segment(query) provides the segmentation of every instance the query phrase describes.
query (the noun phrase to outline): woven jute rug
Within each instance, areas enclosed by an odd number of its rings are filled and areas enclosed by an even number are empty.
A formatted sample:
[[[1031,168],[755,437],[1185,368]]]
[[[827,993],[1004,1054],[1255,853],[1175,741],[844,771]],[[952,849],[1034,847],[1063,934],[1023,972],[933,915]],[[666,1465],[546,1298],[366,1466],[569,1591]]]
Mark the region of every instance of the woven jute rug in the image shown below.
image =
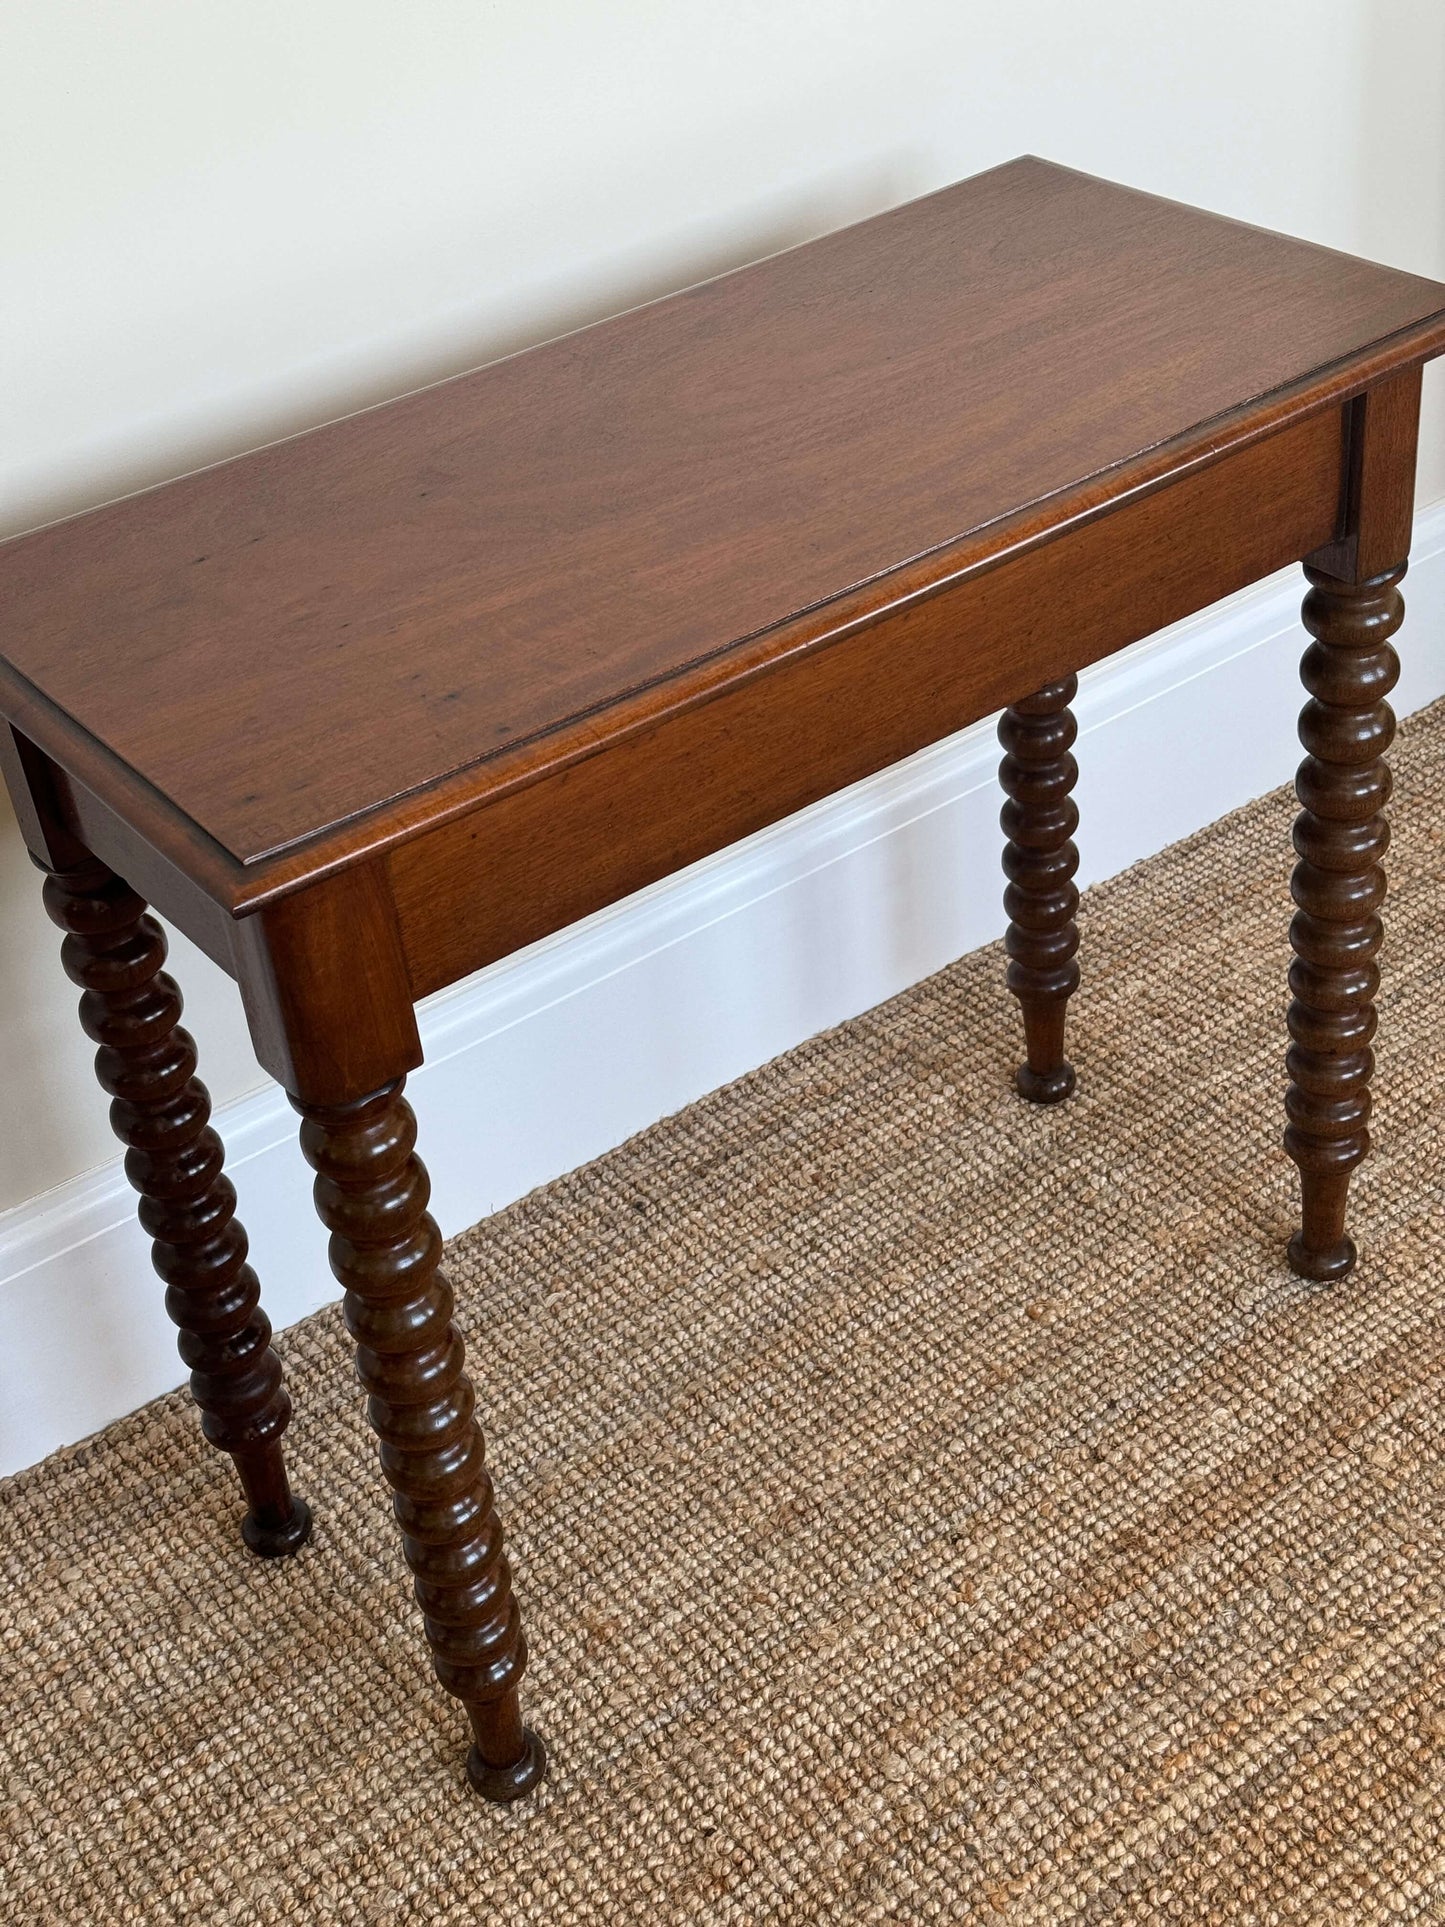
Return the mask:
[[[1088,895],[1082,917],[1085,980],[1071,1016],[1076,1100],[1040,1113],[1010,1093],[1019,1030],[995,947],[765,1067],[455,1240],[451,1255],[532,1644],[526,1704],[552,1750],[552,1775],[529,1805],[488,1809],[464,1789],[462,1718],[433,1684],[334,1308],[286,1335],[295,1482],[317,1508],[316,1542],[292,1563],[259,1564],[241,1549],[228,1465],[203,1447],[185,1396],[167,1397],[3,1489],[0,1913],[7,1922],[470,1922],[1445,1921],[1445,708],[1409,724],[1399,750],[1373,1154],[1354,1186],[1362,1266],[1342,1287],[1308,1287],[1284,1267],[1294,1176],[1279,1147],[1290,799],[1277,793]]]

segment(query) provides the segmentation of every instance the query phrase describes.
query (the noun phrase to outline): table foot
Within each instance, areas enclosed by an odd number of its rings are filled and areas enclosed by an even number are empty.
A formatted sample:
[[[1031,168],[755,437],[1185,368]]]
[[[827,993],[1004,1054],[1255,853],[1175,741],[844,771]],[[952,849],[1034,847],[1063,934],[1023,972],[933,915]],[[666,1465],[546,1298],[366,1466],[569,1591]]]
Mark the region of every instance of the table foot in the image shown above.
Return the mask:
[[[1318,1248],[1306,1245],[1302,1233],[1296,1232],[1289,1241],[1287,1256],[1291,1268],[1299,1277],[1316,1282],[1333,1282],[1346,1276],[1353,1270],[1358,1255],[1354,1241],[1346,1234],[1332,1244]]]
[[[241,1534],[246,1545],[259,1558],[272,1559],[291,1556],[311,1540],[313,1520],[310,1508],[304,1501],[293,1496],[289,1515],[278,1518],[260,1516],[254,1511],[248,1511],[242,1519]]]
[[[1035,1071],[1028,1063],[1019,1066],[1015,1074],[1015,1085],[1020,1096],[1035,1104],[1048,1105],[1064,1102],[1076,1088],[1076,1075],[1072,1064],[1065,1060],[1043,1074]]]
[[[548,1762],[544,1743],[531,1728],[523,1728],[524,1749],[517,1760],[509,1766],[496,1766],[486,1761],[475,1741],[470,1747],[466,1762],[467,1778],[473,1790],[488,1802],[503,1804],[510,1803],[526,1796],[537,1786],[545,1775]]]

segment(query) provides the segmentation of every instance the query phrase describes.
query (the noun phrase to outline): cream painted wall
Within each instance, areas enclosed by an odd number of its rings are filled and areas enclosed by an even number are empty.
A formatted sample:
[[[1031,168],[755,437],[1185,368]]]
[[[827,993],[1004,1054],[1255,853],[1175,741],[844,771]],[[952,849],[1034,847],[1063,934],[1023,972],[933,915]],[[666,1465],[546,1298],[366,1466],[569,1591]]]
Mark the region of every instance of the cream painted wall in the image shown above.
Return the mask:
[[[48,0],[8,11],[0,31],[0,454],[4,477],[0,532],[12,532],[445,374],[881,208],[1024,150],[1445,278],[1445,10],[1438,0],[1216,0],[1206,12],[1138,0],[768,0],[549,0],[205,0]],[[30,869],[8,817],[0,831],[0,1209],[110,1157],[114,1149]],[[212,1090],[227,1098],[258,1083],[231,985],[181,945],[178,962]],[[1431,381],[1419,499],[1445,495],[1445,410]]]

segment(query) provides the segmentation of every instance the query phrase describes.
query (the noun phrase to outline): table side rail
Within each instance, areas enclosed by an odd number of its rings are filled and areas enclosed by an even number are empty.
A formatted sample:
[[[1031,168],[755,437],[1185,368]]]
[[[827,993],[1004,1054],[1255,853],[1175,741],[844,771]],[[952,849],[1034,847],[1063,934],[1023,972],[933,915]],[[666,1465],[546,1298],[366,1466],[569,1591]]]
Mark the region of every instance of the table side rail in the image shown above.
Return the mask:
[[[976,577],[960,581],[641,732],[392,849],[386,857],[413,994],[421,997],[925,747],[1032,691],[1187,616],[1337,538],[1341,531],[1345,410],[1323,410]]]

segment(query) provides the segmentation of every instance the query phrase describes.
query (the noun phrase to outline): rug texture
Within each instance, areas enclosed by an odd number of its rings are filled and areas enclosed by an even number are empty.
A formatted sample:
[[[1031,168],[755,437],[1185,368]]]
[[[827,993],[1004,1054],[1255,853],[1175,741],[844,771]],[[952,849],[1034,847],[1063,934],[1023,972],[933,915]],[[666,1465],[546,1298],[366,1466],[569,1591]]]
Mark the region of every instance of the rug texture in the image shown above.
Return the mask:
[[[1019,1033],[995,946],[776,1061],[456,1239],[450,1253],[532,1648],[526,1706],[554,1761],[540,1795],[510,1811],[480,1805],[463,1783],[464,1721],[432,1681],[335,1308],[285,1335],[294,1481],[317,1511],[315,1544],[275,1566],[243,1552],[228,1464],[204,1447],[185,1395],[170,1396],[0,1488],[0,1917],[11,1923],[277,1923],[1229,1922],[1445,1920],[1445,707],[1408,725],[1399,746],[1373,1153],[1353,1188],[1361,1268],[1341,1287],[1309,1287],[1284,1266],[1295,1182],[1280,1147],[1290,799],[1280,791],[1087,895],[1071,1040],[1079,1093],[1056,1111],[1031,1110],[1010,1091]]]

